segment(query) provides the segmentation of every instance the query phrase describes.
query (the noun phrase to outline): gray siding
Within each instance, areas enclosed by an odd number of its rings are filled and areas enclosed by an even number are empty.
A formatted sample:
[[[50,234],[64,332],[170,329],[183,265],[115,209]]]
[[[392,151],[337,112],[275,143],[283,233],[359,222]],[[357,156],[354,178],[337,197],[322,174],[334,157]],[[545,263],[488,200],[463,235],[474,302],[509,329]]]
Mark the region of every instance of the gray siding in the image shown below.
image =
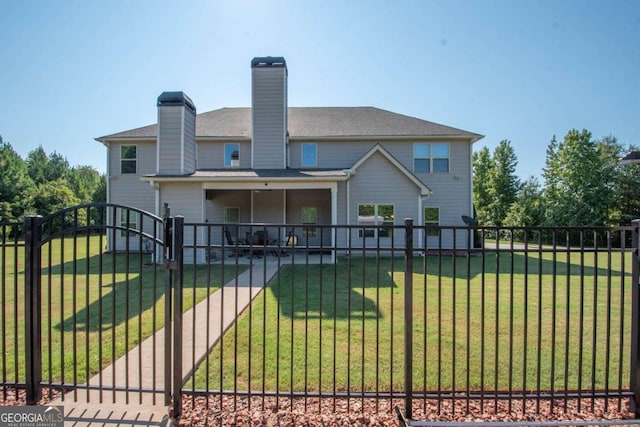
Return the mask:
[[[175,106],[158,107],[158,142],[159,146],[158,150],[159,156],[158,169],[157,173],[168,174],[180,174],[181,170],[180,166],[181,162],[181,147],[180,143],[182,131],[182,111],[183,107]]]
[[[471,144],[466,141],[453,141],[448,144],[450,148],[450,169],[448,173],[442,173],[416,174],[417,177],[431,189],[433,193],[426,202],[426,206],[437,206],[441,208],[441,225],[464,225],[461,219],[461,215],[472,215],[471,196],[471,171],[470,156]],[[369,141],[350,141],[346,142],[317,142],[318,168],[349,168],[373,147],[376,143]],[[413,141],[380,142],[384,148],[410,171],[413,171]],[[291,168],[300,168],[301,144],[300,140],[290,143],[291,157]],[[416,214],[410,215],[417,219]],[[395,170],[394,166],[387,165]]]
[[[315,207],[317,210],[317,224],[322,225],[326,225],[331,224],[331,190],[287,190],[287,210],[286,215],[288,224],[302,224],[301,212],[302,207]],[[321,234],[321,228],[316,228],[316,236],[304,237],[302,228],[296,228],[295,233],[298,237],[298,244],[302,245],[319,246],[321,243],[326,246],[331,244],[331,233],[329,229],[325,229]]]
[[[155,214],[155,194],[154,189],[147,183],[140,180],[141,175],[154,173],[155,169],[155,144],[151,142],[138,142],[134,144],[111,143],[109,151],[111,155],[109,161],[109,191],[108,198],[109,202],[137,207]],[[121,163],[120,154],[122,145],[135,145],[137,148],[137,174],[122,174],[120,168]]]
[[[155,158],[156,154],[154,141],[126,143],[111,143],[109,153],[109,190],[108,197],[108,202],[138,208],[156,214],[155,197],[155,191],[149,184],[140,180],[141,175],[154,173],[156,165]],[[137,149],[137,174],[121,174],[121,145],[135,145]],[[115,250],[124,250],[126,246],[126,239],[116,238]],[[139,240],[132,237],[129,241],[129,249],[138,250]],[[119,224],[120,218],[116,218],[116,224]],[[112,241],[108,245],[111,250]],[[108,221],[114,221],[110,217]]]
[[[197,164],[197,149],[195,139],[195,114],[190,110],[185,108],[184,134],[185,135],[184,142],[184,174],[190,174],[196,171]]]
[[[202,141],[198,143],[198,169],[217,169],[224,168],[224,148],[225,142],[211,141]],[[250,169],[251,165],[251,142],[235,142],[231,142],[239,144],[240,158],[240,168]]]
[[[419,192],[418,187],[385,158],[382,154],[376,153],[358,168],[356,175],[350,180],[350,224],[357,225],[358,221],[358,204],[394,204],[395,225],[402,225],[402,219],[409,217],[415,218],[418,214]],[[394,241],[396,245],[404,241],[403,236],[397,232]],[[354,243],[361,241],[358,235],[358,231],[354,229],[352,235]],[[380,238],[380,245],[391,243],[391,238]],[[371,245],[376,245],[375,239],[369,239]]]
[[[423,205],[428,206],[440,207],[440,217],[441,225],[454,226],[464,226],[461,215],[472,215],[471,196],[471,177],[470,144],[450,144],[450,173],[416,174],[433,191]]]
[[[200,183],[162,183],[160,191],[160,195],[162,203],[168,203],[172,216],[183,216],[186,223],[202,223],[202,217],[204,198],[204,193]],[[206,241],[205,229],[200,227],[194,241],[194,237],[193,233],[185,233],[184,240],[186,245],[190,245],[196,243],[200,244]],[[194,259],[194,250],[187,250],[185,253],[185,262],[189,263],[193,263]],[[195,261],[200,263],[205,261],[204,254],[204,250],[197,250],[196,253]]]
[[[287,127],[286,68],[255,68],[251,70],[253,75],[252,84],[252,96],[253,167],[257,169],[276,169],[285,167],[285,157],[284,152]]]
[[[253,193],[253,222],[258,223],[268,223],[279,224],[283,223],[284,194],[284,190],[275,190],[271,191],[261,191]]]
[[[195,122],[195,115],[184,107],[180,106],[162,106],[158,108],[158,134],[159,154],[158,173],[165,174],[189,174],[195,171],[196,165]]]

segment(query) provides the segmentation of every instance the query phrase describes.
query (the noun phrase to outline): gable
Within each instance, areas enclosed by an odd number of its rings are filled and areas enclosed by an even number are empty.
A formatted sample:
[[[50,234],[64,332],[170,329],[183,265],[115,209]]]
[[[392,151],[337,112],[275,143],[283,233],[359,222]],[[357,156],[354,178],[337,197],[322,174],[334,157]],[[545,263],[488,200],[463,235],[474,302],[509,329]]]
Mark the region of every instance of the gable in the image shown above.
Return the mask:
[[[379,156],[397,173],[403,176],[411,182],[417,187],[418,187],[422,196],[427,196],[431,194],[431,190],[426,185],[401,163],[379,144],[377,144],[363,156],[349,169],[350,174],[357,175],[359,169],[375,156]]]

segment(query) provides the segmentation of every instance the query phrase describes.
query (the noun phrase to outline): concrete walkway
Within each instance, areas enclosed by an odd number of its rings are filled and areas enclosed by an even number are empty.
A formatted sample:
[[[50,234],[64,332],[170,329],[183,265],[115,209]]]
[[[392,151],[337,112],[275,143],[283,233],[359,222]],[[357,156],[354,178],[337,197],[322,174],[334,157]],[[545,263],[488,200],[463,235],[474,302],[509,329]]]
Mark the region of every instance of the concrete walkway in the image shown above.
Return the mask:
[[[164,390],[164,329],[162,329],[94,376],[88,382],[89,386],[112,387],[116,385],[121,388],[128,384],[128,388],[151,390],[143,393],[106,390],[79,390],[65,394],[64,399],[60,398],[50,403],[52,405],[63,405],[65,410],[65,426],[164,426],[171,425],[168,408],[164,404],[164,394],[153,390]],[[183,360],[182,367],[183,381],[188,378],[238,316],[262,290],[265,284],[277,273],[279,266],[277,262],[257,260],[247,270],[184,314],[183,319]]]

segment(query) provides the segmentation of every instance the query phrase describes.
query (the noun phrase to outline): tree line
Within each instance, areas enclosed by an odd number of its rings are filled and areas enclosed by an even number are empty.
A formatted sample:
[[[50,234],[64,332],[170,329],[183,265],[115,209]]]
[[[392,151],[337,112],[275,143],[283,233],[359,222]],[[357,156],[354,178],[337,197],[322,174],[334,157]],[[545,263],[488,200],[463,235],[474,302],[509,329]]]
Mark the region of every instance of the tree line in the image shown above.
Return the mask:
[[[589,131],[571,129],[561,142],[554,136],[547,146],[545,163],[542,173],[542,183],[534,176],[521,180],[515,173],[518,160],[510,141],[503,139],[492,152],[486,147],[473,153],[473,192],[476,217],[480,226],[516,227],[527,226],[606,226],[629,225],[632,219],[640,218],[640,164],[620,165],[620,158],[627,152],[638,149],[633,146],[624,146],[612,135],[594,141]],[[90,166],[70,166],[65,157],[55,152],[48,155],[41,146],[30,152],[24,160],[0,135],[0,221],[20,221],[27,214],[47,215],[61,209],[83,203],[106,201],[106,177]]]
[[[75,206],[82,203],[101,202],[106,201],[106,177],[90,166],[70,166],[66,158],[55,152],[47,154],[41,146],[28,153],[26,159],[22,159],[9,143],[4,141],[0,135],[0,222],[12,222],[21,221],[25,215],[32,214],[46,215],[67,207]]]
[[[620,165],[620,159],[627,152],[637,150],[634,146],[624,146],[613,136],[608,136],[595,141],[588,130],[579,131],[572,128],[560,142],[554,136],[547,147],[545,163],[542,173],[542,183],[534,176],[523,181],[514,174],[518,161],[510,140],[502,140],[492,153],[486,146],[473,154],[474,187],[473,192],[476,217],[480,226],[516,227],[525,226],[608,226],[629,225],[633,219],[640,218],[640,164]]]

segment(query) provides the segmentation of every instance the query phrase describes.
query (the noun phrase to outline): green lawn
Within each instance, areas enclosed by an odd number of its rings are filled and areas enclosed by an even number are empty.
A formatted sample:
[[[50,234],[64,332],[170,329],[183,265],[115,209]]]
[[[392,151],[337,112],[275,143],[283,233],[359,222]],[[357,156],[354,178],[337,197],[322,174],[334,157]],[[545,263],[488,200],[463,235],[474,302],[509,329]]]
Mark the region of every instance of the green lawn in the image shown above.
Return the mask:
[[[141,341],[164,326],[165,285],[163,266],[150,265],[150,255],[101,253],[107,241],[104,237],[94,235],[54,240],[43,247],[42,260],[42,341],[43,381],[82,382]],[[4,251],[0,247],[0,305],[2,309],[0,370],[5,381],[24,381],[24,248],[5,247]],[[218,266],[197,265],[184,267],[184,307],[185,311],[214,291],[246,267],[226,266],[224,271]]]
[[[486,390],[575,389],[591,387],[627,388],[630,345],[630,256],[613,255],[610,261],[605,253],[569,254],[545,254],[516,252],[469,257],[415,258],[413,282],[414,390]],[[196,374],[195,388],[288,391],[376,391],[403,390],[404,331],[404,278],[402,258],[354,259],[341,258],[336,266],[286,266],[228,332]]]

